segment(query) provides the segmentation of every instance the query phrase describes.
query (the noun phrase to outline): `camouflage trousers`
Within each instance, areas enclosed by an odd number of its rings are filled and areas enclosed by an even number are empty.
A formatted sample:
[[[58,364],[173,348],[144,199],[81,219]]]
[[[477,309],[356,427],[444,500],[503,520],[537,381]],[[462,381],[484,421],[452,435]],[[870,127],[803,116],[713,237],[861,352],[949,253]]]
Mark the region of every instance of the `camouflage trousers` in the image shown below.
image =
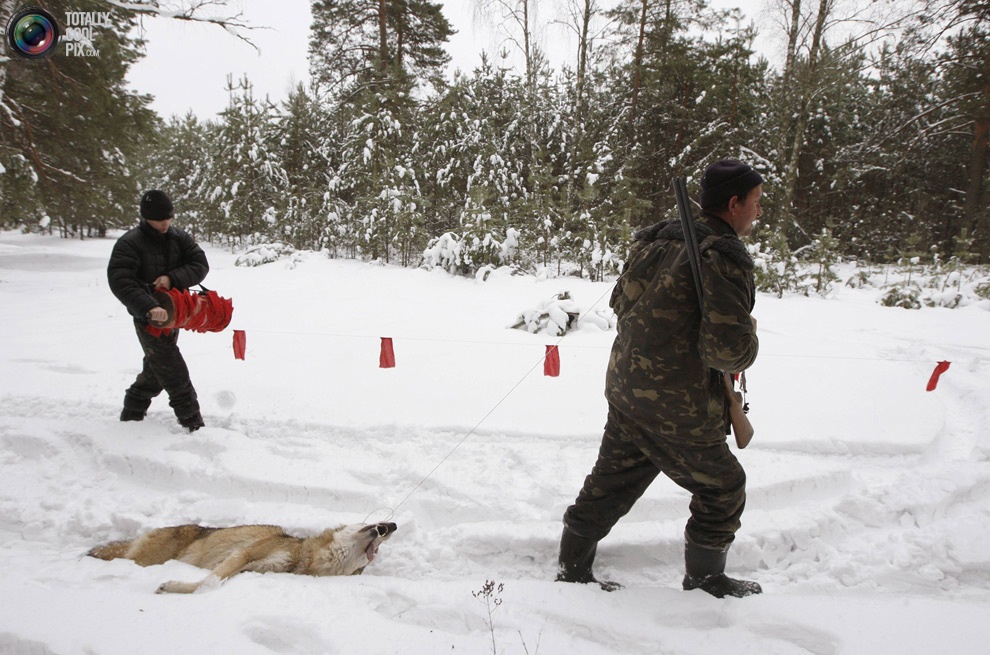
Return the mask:
[[[134,382],[125,393],[124,408],[143,412],[147,410],[153,398],[157,396],[164,390],[168,393],[169,403],[179,420],[199,414],[200,408],[196,392],[191,382],[188,368],[177,345],[178,330],[174,330],[168,335],[154,337],[146,332],[143,325],[135,320],[135,329],[144,354],[143,367]]]
[[[607,535],[620,518],[627,514],[657,476],[661,473],[692,494],[689,519],[685,531],[687,542],[709,549],[724,550],[728,548],[741,524],[740,519],[744,509],[746,476],[741,465],[725,443],[710,445],[695,445],[671,442],[632,420],[610,405],[607,423],[597,460],[575,502],[565,512],[563,522],[572,532],[590,539],[600,540]]]

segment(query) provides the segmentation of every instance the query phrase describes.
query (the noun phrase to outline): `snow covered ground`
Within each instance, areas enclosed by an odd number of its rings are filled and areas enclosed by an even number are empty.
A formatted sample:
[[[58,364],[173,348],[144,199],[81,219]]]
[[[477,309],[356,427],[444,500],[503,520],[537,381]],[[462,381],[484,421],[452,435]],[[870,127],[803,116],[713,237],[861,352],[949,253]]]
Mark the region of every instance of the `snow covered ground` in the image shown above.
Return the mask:
[[[957,309],[902,310],[878,306],[876,289],[839,288],[834,299],[760,296],[761,357],[748,375],[756,440],[738,455],[749,473],[749,502],[728,571],[761,582],[764,595],[740,600],[681,592],[682,534],[689,498],[662,477],[600,546],[597,572],[626,586],[616,593],[552,582],[562,515],[595,459],[604,419],[603,374],[613,333],[589,323],[559,339],[507,328],[518,315],[566,289],[585,313],[606,307],[611,284],[493,274],[486,282],[308,254],[254,268],[235,267],[231,253],[207,247],[213,269],[205,284],[235,302],[232,327],[221,334],[184,333],[179,340],[201,398],[207,427],[191,436],[181,431],[162,396],[142,424],[117,422],[120,403],[142,357],[128,316],[106,287],[105,267],[113,240],[72,241],[6,232],[0,243],[0,654],[331,653],[679,654],[783,655],[972,654],[990,652],[990,312],[986,302]],[[339,578],[244,574],[209,592],[186,597],[153,594],[167,579],[198,580],[205,572],[180,563],[142,568],[128,561],[105,562],[82,556],[90,547],[164,525],[274,523],[300,533],[391,517],[400,529],[362,576]],[[560,343],[561,377],[543,376],[545,345]],[[393,337],[397,367],[378,368],[380,337]],[[231,328],[247,331],[247,359],[235,361],[231,345]],[[924,387],[939,360],[953,362],[934,393]],[[482,590],[487,580],[497,584],[487,600]]]

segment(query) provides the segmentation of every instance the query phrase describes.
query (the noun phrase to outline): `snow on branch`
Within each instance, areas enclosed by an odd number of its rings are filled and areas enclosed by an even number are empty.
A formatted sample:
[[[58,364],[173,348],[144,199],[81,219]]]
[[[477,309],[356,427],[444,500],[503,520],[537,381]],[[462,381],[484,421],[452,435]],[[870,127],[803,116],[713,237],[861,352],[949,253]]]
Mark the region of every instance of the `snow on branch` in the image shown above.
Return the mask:
[[[246,36],[242,32],[242,30],[260,29],[243,21],[243,13],[238,13],[231,15],[203,15],[205,11],[215,8],[227,9],[228,0],[194,0],[184,3],[177,8],[171,8],[164,6],[156,0],[149,0],[145,2],[128,2],[124,0],[100,0],[106,4],[136,13],[178,20],[183,20],[211,24],[218,26],[237,38],[245,42],[257,50],[257,46]]]

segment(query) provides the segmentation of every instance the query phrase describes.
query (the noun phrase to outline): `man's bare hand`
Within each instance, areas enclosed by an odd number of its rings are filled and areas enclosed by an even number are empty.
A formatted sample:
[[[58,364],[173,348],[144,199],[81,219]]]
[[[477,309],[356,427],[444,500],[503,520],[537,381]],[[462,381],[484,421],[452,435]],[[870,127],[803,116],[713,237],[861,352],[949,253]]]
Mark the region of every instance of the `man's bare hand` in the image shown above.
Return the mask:
[[[148,316],[150,320],[154,322],[159,324],[163,324],[167,321],[168,317],[168,313],[164,308],[160,307],[155,307],[148,311]]]
[[[156,290],[159,289],[170,290],[172,286],[170,278],[166,275],[162,275],[154,280],[153,285]]]

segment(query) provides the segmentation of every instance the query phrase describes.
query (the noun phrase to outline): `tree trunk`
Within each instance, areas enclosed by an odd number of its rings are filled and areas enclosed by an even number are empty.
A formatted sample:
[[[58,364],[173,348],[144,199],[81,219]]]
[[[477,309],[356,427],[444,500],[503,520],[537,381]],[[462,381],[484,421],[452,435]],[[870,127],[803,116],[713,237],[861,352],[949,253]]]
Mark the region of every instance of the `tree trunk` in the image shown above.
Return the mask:
[[[379,66],[380,82],[387,78],[388,57],[387,36],[387,0],[379,0],[378,22],[379,40]]]
[[[819,58],[823,43],[826,22],[831,10],[831,0],[820,0],[819,7],[812,38],[806,69],[803,76],[793,76],[793,84],[797,85],[796,90],[797,116],[786,159],[786,167],[784,171],[784,182],[780,208],[786,221],[783,229],[787,232],[793,223],[795,216],[794,205],[800,158],[803,150],[805,131],[814,98],[820,83],[820,63]]]
[[[587,73],[587,63],[591,47],[590,38],[590,27],[591,21],[598,11],[596,0],[581,0],[583,5],[578,13],[573,16],[575,23],[574,28],[578,35],[578,44],[576,78],[576,94],[573,126],[572,127],[572,146],[570,150],[570,177],[567,188],[567,208],[572,208],[576,206],[576,180],[573,176],[577,170],[580,160],[584,153],[583,149],[585,112],[585,100]]]
[[[794,0],[790,3],[791,11],[791,16],[786,53],[785,64],[781,82],[786,90],[793,76],[800,26],[801,0]]]
[[[590,23],[596,9],[594,0],[584,0],[583,12],[580,17],[578,52],[576,79],[576,98],[575,119],[578,126],[583,123],[584,115],[584,96],[588,54],[590,49],[589,36]]]
[[[986,260],[990,243],[990,217],[983,202],[984,179],[987,168],[987,158],[990,153],[990,116],[984,115],[975,117],[974,126],[974,134],[970,158],[969,175],[964,212],[964,219],[970,226],[971,233],[974,239],[974,249],[980,254],[982,262]]]
[[[6,56],[5,49],[0,51],[0,111],[5,111],[5,104],[6,76],[7,66],[10,59]],[[14,12],[18,4],[17,0],[0,0],[0,20],[6,21]],[[6,27],[5,23],[0,23]]]
[[[632,125],[635,126],[636,119],[638,98],[642,83],[642,70],[644,54],[645,42],[646,21],[648,4],[648,0],[642,0],[642,4],[639,25],[639,31],[633,64],[633,84],[631,102],[631,115],[630,120]]]

